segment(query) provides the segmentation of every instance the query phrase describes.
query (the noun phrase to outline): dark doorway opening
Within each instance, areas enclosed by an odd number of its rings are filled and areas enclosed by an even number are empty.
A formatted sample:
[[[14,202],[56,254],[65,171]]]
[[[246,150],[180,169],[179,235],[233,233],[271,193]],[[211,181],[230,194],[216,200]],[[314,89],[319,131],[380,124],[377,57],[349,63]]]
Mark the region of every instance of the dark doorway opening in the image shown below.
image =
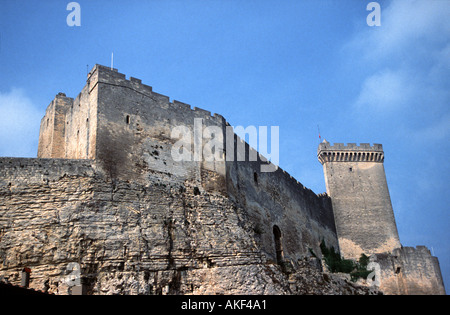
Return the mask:
[[[281,265],[283,261],[283,254],[281,238],[281,231],[278,226],[275,225],[273,228],[274,239],[275,243],[276,256],[277,262],[280,266]]]

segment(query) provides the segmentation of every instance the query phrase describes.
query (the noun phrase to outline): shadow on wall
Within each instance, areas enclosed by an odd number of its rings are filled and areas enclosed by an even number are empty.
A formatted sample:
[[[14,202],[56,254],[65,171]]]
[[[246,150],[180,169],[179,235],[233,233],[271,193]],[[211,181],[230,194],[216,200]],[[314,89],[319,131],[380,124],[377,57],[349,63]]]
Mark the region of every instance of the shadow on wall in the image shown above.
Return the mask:
[[[127,175],[134,170],[128,153],[132,148],[134,140],[131,134],[124,132],[114,136],[110,131],[105,128],[98,136],[102,138],[98,140],[97,158],[107,177],[111,180]]]

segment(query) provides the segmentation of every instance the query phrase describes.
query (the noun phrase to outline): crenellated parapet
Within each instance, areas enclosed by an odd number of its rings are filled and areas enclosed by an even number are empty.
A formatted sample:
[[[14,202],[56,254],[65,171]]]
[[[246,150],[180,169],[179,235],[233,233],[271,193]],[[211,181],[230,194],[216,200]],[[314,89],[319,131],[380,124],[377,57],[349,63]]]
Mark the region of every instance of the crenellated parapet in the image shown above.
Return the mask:
[[[384,153],[383,148],[381,144],[375,144],[372,146],[367,143],[361,143],[359,146],[355,143],[349,143],[346,145],[342,143],[336,143],[332,146],[329,142],[325,141],[319,144],[318,153],[318,158],[321,164],[328,162],[375,162],[384,163]]]
[[[90,92],[100,84],[102,84],[127,89],[144,97],[149,99],[163,108],[169,111],[183,113],[207,120],[211,120],[220,123],[226,123],[224,118],[222,115],[215,113],[213,114],[209,111],[175,100],[170,101],[170,97],[153,91],[153,87],[142,83],[142,79],[131,77],[127,79],[125,74],[121,73],[116,69],[96,64],[89,73],[87,78],[87,82]]]

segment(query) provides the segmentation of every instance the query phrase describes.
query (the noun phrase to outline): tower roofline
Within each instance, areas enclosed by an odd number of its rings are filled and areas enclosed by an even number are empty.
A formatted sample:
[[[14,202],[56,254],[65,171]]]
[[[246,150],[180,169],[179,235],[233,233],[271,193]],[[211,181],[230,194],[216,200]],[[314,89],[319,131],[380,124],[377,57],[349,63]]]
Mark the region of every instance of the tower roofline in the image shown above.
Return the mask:
[[[346,145],[343,143],[335,143],[332,146],[329,142],[325,141],[320,143],[318,149],[318,158],[320,163],[323,164],[327,162],[375,162],[384,163],[384,153],[383,148],[381,144],[374,144],[371,147],[370,143],[361,143],[359,146],[355,143],[349,143]]]

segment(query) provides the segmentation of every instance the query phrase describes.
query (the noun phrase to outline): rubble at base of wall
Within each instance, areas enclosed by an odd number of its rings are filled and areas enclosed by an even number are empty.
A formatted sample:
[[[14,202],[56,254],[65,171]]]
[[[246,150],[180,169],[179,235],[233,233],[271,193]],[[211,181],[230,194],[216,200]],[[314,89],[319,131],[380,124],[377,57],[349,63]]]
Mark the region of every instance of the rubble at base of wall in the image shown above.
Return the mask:
[[[347,274],[339,274],[324,272],[322,272],[316,268],[311,268],[307,259],[306,261],[301,262],[298,270],[289,277],[290,287],[292,294],[303,295],[383,295],[383,293],[374,287],[367,286],[359,282],[357,283],[351,281]]]

